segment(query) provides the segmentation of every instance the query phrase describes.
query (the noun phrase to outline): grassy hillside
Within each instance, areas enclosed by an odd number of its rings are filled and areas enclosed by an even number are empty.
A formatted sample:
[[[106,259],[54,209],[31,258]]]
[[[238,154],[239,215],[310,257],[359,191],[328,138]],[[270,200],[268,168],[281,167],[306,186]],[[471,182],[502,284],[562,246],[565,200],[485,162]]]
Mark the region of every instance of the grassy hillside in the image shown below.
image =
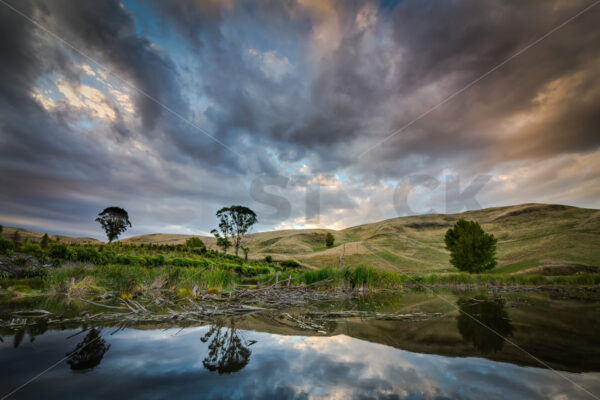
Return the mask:
[[[525,271],[530,272],[543,272],[548,275],[575,272],[588,266],[600,266],[600,211],[560,205],[525,204],[515,206],[491,208],[457,214],[435,214],[396,218],[337,231],[321,229],[276,231],[252,234],[247,238],[251,258],[260,259],[269,254],[276,260],[294,259],[309,267],[334,267],[338,265],[340,255],[344,252],[344,264],[349,265],[367,264],[382,269],[419,273],[453,271],[443,241],[444,233],[460,218],[475,220],[482,224],[483,228],[498,237],[498,253],[499,265],[494,271],[509,273]],[[122,240],[127,243],[183,244],[190,235],[164,234],[154,234],[133,237]],[[331,248],[325,248],[325,234],[330,231],[335,237],[335,245]],[[202,237],[207,246],[215,248],[214,238]],[[63,241],[94,241],[86,238],[74,239],[64,237]],[[10,237],[12,228],[5,228],[4,236]]]
[[[498,239],[498,254],[499,264],[496,270],[502,272],[536,271],[544,268],[577,270],[587,266],[600,266],[600,211],[560,205],[525,204],[516,206],[491,208],[457,214],[435,214],[396,218],[337,231],[322,229],[276,231],[249,235],[248,242],[252,257],[260,258],[270,254],[276,259],[293,258],[310,267],[338,266],[339,257],[345,249],[344,262],[349,265],[368,264],[380,268],[408,272],[451,271],[448,253],[444,248],[443,238],[446,231],[461,217],[478,221],[486,231],[493,233]],[[190,236],[179,235],[145,235],[124,240],[135,243],[152,242],[182,243]],[[325,236],[328,231],[336,238],[334,247],[329,249],[324,246]],[[213,238],[204,238],[208,246],[214,246]]]
[[[18,231],[19,236],[21,241],[27,239],[31,241],[38,242],[42,239],[44,233],[37,232],[28,230],[22,228],[8,227],[4,226],[1,236],[8,240],[12,240],[14,236],[15,231]],[[87,237],[73,237],[61,235],[49,235],[49,239],[55,240],[58,238],[60,242],[65,243],[92,244],[101,244],[102,242],[96,239]]]

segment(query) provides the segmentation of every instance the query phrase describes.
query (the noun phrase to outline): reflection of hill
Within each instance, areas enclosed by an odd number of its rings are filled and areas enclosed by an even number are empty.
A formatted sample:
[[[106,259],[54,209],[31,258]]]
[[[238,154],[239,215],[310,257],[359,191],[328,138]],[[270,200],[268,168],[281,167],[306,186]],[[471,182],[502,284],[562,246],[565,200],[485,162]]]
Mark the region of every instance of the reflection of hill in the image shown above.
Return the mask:
[[[511,341],[555,369],[574,372],[600,371],[600,339],[597,334],[600,327],[593,325],[594,317],[597,325],[597,313],[592,305],[583,309],[572,310],[565,301],[565,308],[555,307],[546,313],[541,313],[539,308],[527,305],[520,305],[518,310],[510,309],[511,324],[515,327]],[[458,311],[454,311],[439,318],[422,321],[365,321],[355,318],[336,323],[334,330],[328,335],[344,335],[417,353],[434,354],[453,357],[464,357],[473,356],[525,366],[544,367],[530,356],[506,342],[499,352],[484,354],[463,338],[457,328],[457,319]],[[257,314],[237,321],[236,326],[242,329],[285,335],[311,336],[312,332],[302,330],[260,314]]]
[[[444,291],[443,296],[450,304],[431,294],[408,291],[394,295],[401,296],[401,301],[387,305],[379,302],[376,307],[389,307],[378,311],[386,313],[398,312],[404,314],[417,312],[432,313],[442,313],[440,317],[419,321],[392,321],[374,320],[364,321],[358,318],[334,321],[326,325],[328,335],[344,335],[417,353],[436,354],[453,357],[476,356],[520,365],[540,367],[539,363],[506,341],[502,346],[481,346],[481,338],[463,328],[461,333],[459,314],[456,308],[456,296]],[[502,310],[490,313],[503,320],[505,311],[514,329],[509,340],[557,370],[577,372],[600,371],[600,319],[597,302],[560,299],[554,299],[547,293],[514,293],[502,295],[506,302]],[[316,335],[315,331],[301,330],[294,322],[279,318],[281,312],[265,312],[235,319],[235,330],[250,330],[275,334],[307,336]],[[13,337],[14,345],[24,344],[48,330],[59,329],[80,329],[81,323],[74,320],[48,326],[44,318],[40,318],[36,323],[18,327],[0,326],[0,337]],[[173,327],[171,322],[161,323],[150,321],[129,326],[133,329],[161,329]],[[341,309],[351,310],[364,309],[369,310],[370,305],[358,303],[344,305]],[[59,303],[52,307],[48,304],[41,305],[36,303],[31,307],[48,309],[53,312],[60,309]],[[467,311],[471,314],[490,314],[483,309]],[[296,315],[308,310],[287,310]],[[505,336],[512,330],[508,327],[502,327]],[[243,360],[243,351],[233,358]],[[227,320],[223,329],[231,326],[231,321]],[[74,308],[74,316],[82,311]],[[486,350],[498,350],[488,354]],[[185,326],[199,326],[191,323]],[[494,325],[488,321],[485,325]]]

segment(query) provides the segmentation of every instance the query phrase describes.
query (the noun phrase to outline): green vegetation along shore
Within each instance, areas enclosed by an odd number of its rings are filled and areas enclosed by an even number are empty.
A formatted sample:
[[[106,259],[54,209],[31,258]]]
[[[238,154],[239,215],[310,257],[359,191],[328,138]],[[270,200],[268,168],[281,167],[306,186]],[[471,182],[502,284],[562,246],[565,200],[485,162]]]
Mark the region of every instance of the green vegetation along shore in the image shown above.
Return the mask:
[[[292,260],[274,261],[270,262],[249,260],[208,250],[201,250],[180,245],[142,245],[120,244],[109,245],[50,244],[45,252],[36,243],[26,243],[19,248],[30,253],[15,253],[11,256],[2,256],[3,264],[10,262],[13,269],[2,269],[0,283],[5,301],[27,295],[54,294],[65,294],[72,297],[90,297],[111,294],[126,298],[137,297],[153,291],[165,291],[180,298],[229,292],[244,289],[257,289],[275,284],[295,286],[309,285],[316,289],[376,290],[381,289],[399,289],[404,287],[465,285],[477,287],[563,285],[593,286],[600,284],[600,273],[583,273],[561,276],[548,276],[540,274],[508,274],[488,273],[484,274],[452,273],[408,274],[361,265],[335,268],[307,269]],[[36,264],[36,259],[49,264]]]
[[[5,227],[0,252],[0,284],[3,298],[10,299],[26,295],[56,293],[78,296],[113,294],[126,298],[140,295],[153,290],[162,290],[180,298],[258,288],[274,284],[294,286],[310,285],[315,288],[368,290],[426,286],[448,286],[465,285],[481,287],[574,285],[592,287],[600,284],[600,212],[572,207],[541,205],[523,205],[475,211],[454,215],[435,215],[399,218],[339,231],[281,231],[247,235],[250,257],[240,257],[218,251],[213,238],[185,236],[165,238],[159,235],[131,238],[109,244],[98,241],[51,236]],[[497,238],[498,265],[485,273],[475,274],[461,273],[451,265],[448,251],[444,247],[444,234],[460,216],[472,218]],[[312,252],[297,250],[314,241]],[[341,251],[344,255],[343,265],[339,265]],[[367,252],[353,251],[353,245]],[[313,262],[326,256],[322,263]],[[278,247],[286,240],[289,245]],[[335,242],[327,234],[332,232]],[[331,255],[336,261],[327,261]]]

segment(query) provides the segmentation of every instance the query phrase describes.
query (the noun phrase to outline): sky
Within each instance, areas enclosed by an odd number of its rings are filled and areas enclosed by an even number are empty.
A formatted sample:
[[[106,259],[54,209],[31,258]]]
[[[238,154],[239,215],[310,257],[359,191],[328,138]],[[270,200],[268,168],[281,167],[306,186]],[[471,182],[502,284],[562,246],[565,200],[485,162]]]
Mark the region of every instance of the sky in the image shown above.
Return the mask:
[[[207,234],[216,224],[216,210],[237,203],[256,210],[259,222],[254,231],[299,228],[342,228],[389,218],[433,212],[444,213],[533,202],[600,208],[600,29],[600,5],[588,0],[508,1],[385,1],[267,0],[259,2],[221,0],[143,1],[0,0],[0,223],[47,232],[101,238],[103,234],[94,219],[108,205],[127,209],[133,226],[126,235],[153,233]]]

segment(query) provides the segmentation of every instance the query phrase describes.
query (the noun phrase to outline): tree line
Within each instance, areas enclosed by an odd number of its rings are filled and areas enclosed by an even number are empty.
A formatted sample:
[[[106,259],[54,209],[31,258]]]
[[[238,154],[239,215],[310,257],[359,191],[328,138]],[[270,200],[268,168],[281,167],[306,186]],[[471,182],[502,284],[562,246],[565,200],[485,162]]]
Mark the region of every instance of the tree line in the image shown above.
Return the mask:
[[[478,273],[493,269],[497,265],[496,252],[497,239],[491,234],[485,232],[478,222],[465,220],[461,218],[446,233],[444,239],[445,247],[450,253],[450,263],[459,270],[471,273]],[[218,228],[211,231],[216,239],[216,243],[226,255],[229,248],[233,247],[237,257],[241,248],[247,262],[249,248],[244,246],[244,237],[258,221],[255,212],[247,207],[239,205],[234,205],[222,208],[215,213],[218,220]],[[130,227],[132,227],[127,211],[120,207],[113,206],[106,208],[97,215],[96,222],[100,223],[107,237],[109,244],[115,240]],[[12,247],[16,246],[21,240],[17,229],[12,236],[14,244],[0,237],[0,250],[3,254]],[[206,247],[200,238],[193,237],[186,241],[186,246],[206,250]],[[335,239],[329,231],[325,238],[325,247],[332,247]],[[45,233],[40,242],[41,249],[47,250],[50,239]],[[0,224],[0,235],[4,228]],[[60,240],[57,235],[56,240]]]

